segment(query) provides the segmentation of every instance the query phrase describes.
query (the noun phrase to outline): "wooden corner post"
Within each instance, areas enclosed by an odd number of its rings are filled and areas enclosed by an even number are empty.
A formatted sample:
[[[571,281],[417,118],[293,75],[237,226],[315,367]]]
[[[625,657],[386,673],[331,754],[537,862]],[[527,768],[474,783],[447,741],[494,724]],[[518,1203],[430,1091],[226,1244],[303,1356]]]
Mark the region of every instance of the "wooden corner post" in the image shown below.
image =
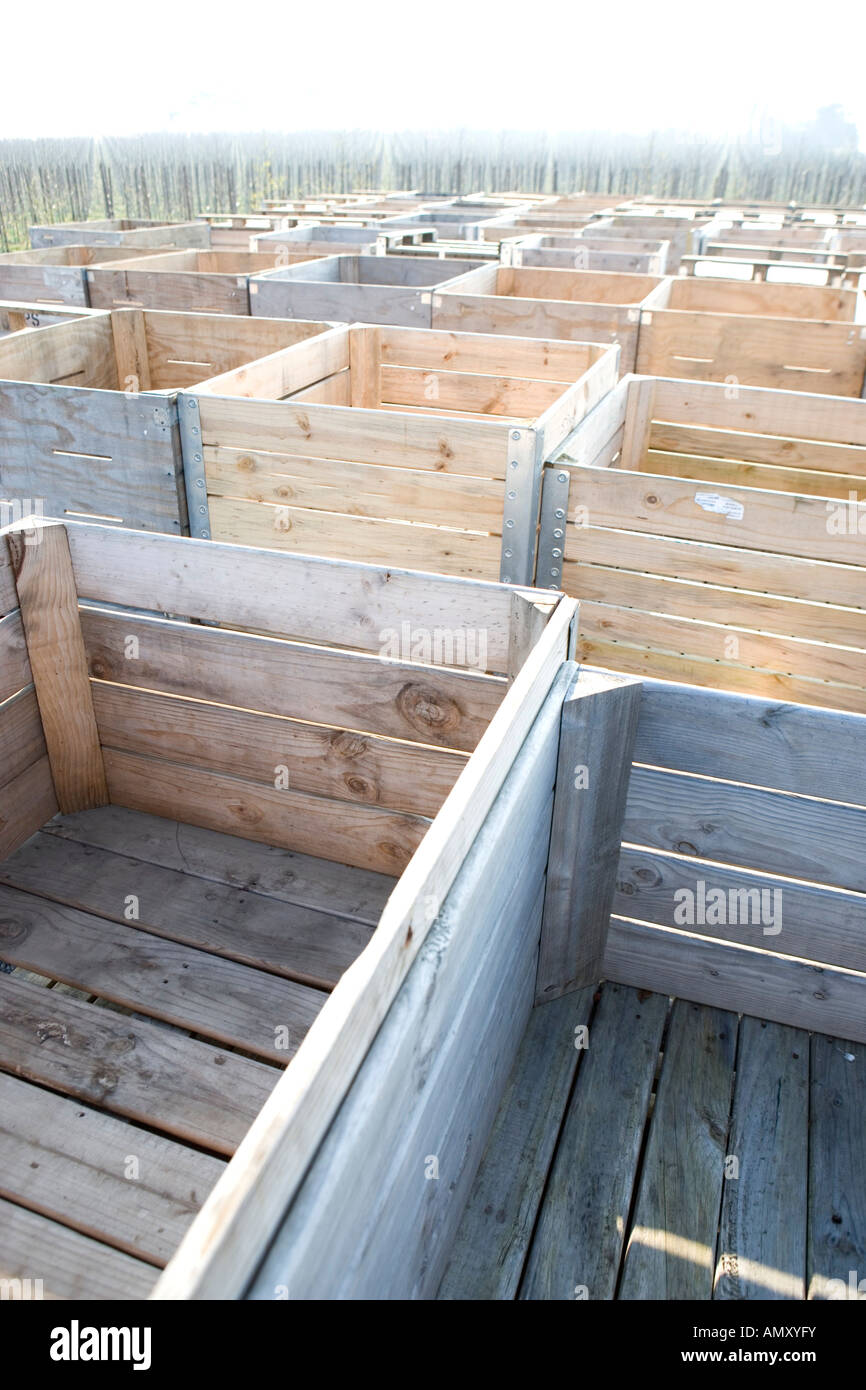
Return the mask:
[[[62,523],[44,522],[31,518],[5,533],[14,574],[29,660],[59,809],[63,814],[109,804],[105,771],[92,700],[86,654],[80,625],[77,594],[66,529]]]
[[[542,1003],[600,980],[620,850],[621,834],[641,697],[641,680],[584,667],[580,669],[563,703],[555,796],[536,989],[536,1003]]]

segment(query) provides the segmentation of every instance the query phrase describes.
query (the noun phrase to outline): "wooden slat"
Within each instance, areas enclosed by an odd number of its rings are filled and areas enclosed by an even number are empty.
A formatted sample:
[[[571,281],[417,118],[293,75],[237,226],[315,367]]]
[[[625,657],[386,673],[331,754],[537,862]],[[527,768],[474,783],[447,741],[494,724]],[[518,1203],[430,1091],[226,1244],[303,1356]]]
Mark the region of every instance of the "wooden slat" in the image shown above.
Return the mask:
[[[0,788],[0,861],[13,852],[49,819],[57,813],[58,805],[47,754],[31,764]]]
[[[139,308],[111,314],[111,324],[119,387],[126,392],[149,391],[152,387],[149,365],[144,315]]]
[[[147,1299],[157,1273],[152,1266],[6,1201],[0,1201],[0,1278],[42,1279],[42,1296],[53,1299],[89,1300]]]
[[[657,993],[646,998],[632,990],[608,983],[602,990],[599,1006],[589,1028],[588,1048],[582,1060],[549,1177],[519,1296],[528,1300],[573,1300],[582,1287],[582,1297],[595,1301],[614,1297],[654,1077],[668,1009],[667,998]]]
[[[0,380],[32,383],[55,384],[113,390],[119,387],[110,322],[103,316],[93,316],[54,326],[52,334],[27,333],[0,341]]]
[[[225,1165],[220,1160],[8,1075],[0,1073],[0,1195],[136,1257],[160,1266],[167,1262]],[[138,1176],[131,1180],[126,1175],[130,1153],[138,1159]]]
[[[45,742],[35,692],[31,686],[24,689],[0,705],[0,789],[36,762],[46,756]]]
[[[654,418],[650,429],[649,449],[763,464],[795,470],[816,470],[862,477],[866,475],[866,447],[852,443],[825,441],[821,439],[801,438],[785,433],[757,433],[732,426],[728,429],[693,423],[684,424]]]
[[[717,1229],[722,1191],[737,1036],[737,1016],[675,1000],[624,1263],[618,1297],[625,1300],[711,1298]]]
[[[112,750],[104,751],[111,802],[156,816],[175,817],[188,823],[378,872],[397,875],[403,871],[431,825],[421,817],[279,789],[239,778]]]
[[[501,534],[504,492],[502,481],[423,472],[330,460],[324,469],[321,460],[282,455],[204,448],[208,497],[232,497],[269,503],[284,507],[306,507],[356,516],[389,518],[484,531]]]
[[[408,365],[429,371],[448,370],[466,373],[499,374],[532,378],[541,381],[572,382],[597,359],[597,349],[590,345],[552,339],[541,342],[537,339],[501,336],[492,344],[489,335],[405,328],[388,325],[379,329],[382,359],[385,364]]]
[[[240,1047],[272,1062],[285,1064],[294,1053],[325,1001],[325,994],[295,981],[284,979],[170,940],[164,930],[159,935],[0,884],[0,951],[7,963],[44,975],[226,1045]],[[138,898],[138,878],[132,873],[125,896],[118,897],[117,914],[121,916],[130,894]],[[284,1048],[278,1049],[275,1032],[279,1026],[289,1030]]]
[[[331,458],[487,477],[505,477],[507,424],[493,420],[471,422],[414,415],[410,418],[379,411],[364,413],[355,409],[259,400],[246,404],[230,398],[201,396],[202,442],[206,445],[246,449],[270,449],[295,452],[324,459]]]
[[[486,632],[490,670],[505,672],[508,664],[511,595],[498,584],[434,577],[404,570],[305,557],[292,558],[209,542],[153,535],[119,536],[109,528],[80,524],[67,527],[79,595],[99,601],[291,635],[297,638],[381,652],[383,631],[399,631],[407,619],[413,626]]]
[[[390,898],[370,946],[338,985],[277,1090],[249,1134],[245,1152],[256,1160],[227,1173],[158,1287],[156,1297],[206,1296],[215,1290],[242,1289],[256,1267],[253,1252],[269,1237],[286,1209],[345,1094],[345,1079],[370,1046],[501,788],[523,742],[553,688],[560,698],[574,670],[563,663],[576,606],[561,599],[543,634],[509,690],[481,742]],[[219,1224],[220,1240],[216,1248],[213,1243],[215,1219]]]
[[[464,373],[450,369],[431,370],[417,367],[385,364],[381,371],[381,402],[420,406],[427,404],[442,409],[531,419],[543,413],[567,388],[568,382],[542,382],[515,376]]]
[[[349,340],[347,328],[339,327],[253,361],[222,375],[206,379],[196,391],[203,395],[280,400],[349,367]],[[236,407],[243,415],[244,406]]]
[[[691,686],[675,687],[661,681],[645,680],[634,754],[634,761],[715,778],[723,767],[726,779],[803,795],[863,805],[865,801],[859,751],[866,732],[866,717],[774,702],[735,694],[709,694]]]
[[[632,751],[641,698],[640,683],[628,679],[585,670],[563,703],[557,781],[536,989],[537,1003],[585,985],[599,980],[615,884]]]
[[[729,1170],[725,1174],[715,1270],[713,1297],[721,1300],[805,1299],[807,1177],[809,1147],[808,1104],[809,1037],[800,1031],[748,1017],[741,1020],[733,1110],[726,1157]]]
[[[850,475],[794,469],[694,455],[665,453],[653,450],[644,458],[644,468],[651,474],[695,479],[703,484],[754,488],[814,497],[842,499],[846,504],[856,492],[857,479]]]
[[[4,702],[31,684],[32,674],[20,612],[14,610],[0,620],[0,702]]]
[[[365,735],[353,735],[336,728],[263,715],[174,697],[170,699],[148,691],[93,682],[93,700],[102,746],[168,760],[265,783],[273,787],[279,767],[288,767],[290,788],[346,801],[365,803],[430,817],[434,817],[466,762],[464,754]],[[0,709],[0,746],[3,727]]]
[[[862,1298],[866,1286],[862,1283],[866,1257],[866,1192],[863,1181],[862,1157],[866,1140],[866,1084],[863,1077],[866,1058],[862,1035],[855,1043],[841,1040],[848,1036],[842,1031],[838,1037],[815,1036],[811,1037],[808,1232],[806,1281],[808,1299]]]
[[[563,1116],[581,1053],[575,1046],[575,1028],[586,1024],[592,1015],[593,988],[587,988],[532,1010],[486,1149],[451,1249],[449,1262],[437,1293],[438,1300],[505,1300],[515,1298]]]
[[[226,885],[218,889],[211,880],[185,872],[66,840],[54,834],[39,834],[0,866],[0,880],[8,885],[116,922],[124,922],[125,903],[130,892],[138,898],[138,924],[143,931],[323,989],[331,988],[369,941],[372,927],[295,904],[291,906]],[[263,976],[263,1001],[273,982]],[[156,952],[157,944],[144,937],[145,945]],[[201,962],[206,971],[214,964],[205,957]],[[311,1007],[325,1001],[310,1001]]]
[[[6,534],[13,561],[30,664],[59,808],[66,813],[105,804],[109,798],[90,692],[85,653],[79,622],[77,594],[65,529],[61,525],[51,524],[39,528],[38,543],[27,544],[24,532]]]
[[[863,810],[831,802],[815,802],[733,782],[703,779],[640,766],[633,768],[622,837],[627,843],[738,866],[751,866],[762,871],[866,894],[866,868],[862,853],[866,816]],[[726,770],[720,760],[718,772]]]
[[[334,559],[386,564],[396,555],[413,567],[441,574],[492,580],[499,574],[501,540],[483,534],[353,516],[342,515],[337,511],[317,511],[301,506],[274,506],[224,497],[211,497],[209,505],[211,529],[215,538],[236,545],[246,545],[311,554],[320,553]]]
[[[679,931],[612,918],[605,960],[606,977],[642,989],[662,990],[698,1002],[760,1016],[768,1020],[866,1041],[862,1007],[864,976],[796,960]]]
[[[381,405],[382,330],[379,326],[369,327],[354,325],[349,331],[350,404],[357,408],[375,409]]]
[[[280,1076],[278,1069],[215,1048],[160,1025],[98,1008],[0,973],[0,1068],[224,1155],[233,1152]]]
[[[754,488],[739,488],[717,484],[707,488],[693,481],[643,473],[632,474],[614,469],[578,468],[571,482],[570,504],[586,506],[594,526],[627,527],[641,532],[726,543],[741,547],[851,564],[862,564],[862,537],[857,531],[857,518],[866,515],[866,503],[851,503],[851,515],[855,524],[844,534],[830,533],[828,510],[824,499],[801,497]],[[704,509],[694,498],[710,493],[742,512],[735,517]]]
[[[45,828],[48,833],[80,844],[89,845],[221,884],[229,885],[254,895],[256,908],[260,897],[309,908],[375,926],[395,882],[394,878],[201,828],[113,806],[91,812],[53,819]]]
[[[506,687],[501,679],[454,669],[279,641],[275,639],[86,608],[80,614],[90,672],[94,678],[288,717],[309,718],[335,726],[472,751],[500,703]],[[138,656],[128,660],[125,654],[130,636],[139,641]]]

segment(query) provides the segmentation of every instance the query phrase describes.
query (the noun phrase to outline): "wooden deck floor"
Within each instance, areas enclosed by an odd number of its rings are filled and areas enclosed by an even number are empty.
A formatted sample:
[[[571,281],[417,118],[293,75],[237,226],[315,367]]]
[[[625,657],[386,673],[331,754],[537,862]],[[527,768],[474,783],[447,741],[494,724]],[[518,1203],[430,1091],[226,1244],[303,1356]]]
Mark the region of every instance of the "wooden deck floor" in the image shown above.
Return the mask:
[[[109,806],[98,811],[57,818],[0,865],[0,1278],[42,1279],[45,1298],[145,1297],[340,976],[369,940],[394,880],[387,877]]]
[[[646,992],[606,983],[534,1010],[438,1295],[445,1299],[789,1299],[848,1297],[866,1275],[866,1047]]]

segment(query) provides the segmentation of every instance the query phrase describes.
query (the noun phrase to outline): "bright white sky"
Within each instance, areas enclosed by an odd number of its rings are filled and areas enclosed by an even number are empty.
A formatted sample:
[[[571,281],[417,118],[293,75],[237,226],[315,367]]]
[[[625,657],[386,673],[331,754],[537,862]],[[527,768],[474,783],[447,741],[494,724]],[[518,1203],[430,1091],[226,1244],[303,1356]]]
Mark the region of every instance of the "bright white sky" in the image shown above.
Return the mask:
[[[4,57],[0,82],[0,137],[131,134],[148,131],[189,132],[324,129],[619,130],[676,129],[735,135],[759,129],[763,112],[792,125],[811,119],[820,105],[840,103],[859,129],[861,148],[866,148],[866,7],[861,0],[837,0],[824,13],[796,0],[725,0],[711,7],[698,0],[594,0],[542,5],[532,1],[473,4],[468,0],[398,0],[385,6],[363,0],[254,1],[248,5],[160,0],[89,0],[85,6],[45,1],[6,5],[2,23]]]

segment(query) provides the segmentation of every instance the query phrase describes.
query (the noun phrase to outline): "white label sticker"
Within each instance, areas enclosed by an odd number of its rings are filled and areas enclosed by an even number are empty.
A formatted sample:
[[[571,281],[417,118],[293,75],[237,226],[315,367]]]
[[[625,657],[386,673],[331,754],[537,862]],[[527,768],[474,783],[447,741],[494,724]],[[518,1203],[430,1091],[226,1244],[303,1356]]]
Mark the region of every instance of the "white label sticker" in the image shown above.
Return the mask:
[[[694,499],[697,505],[706,511],[724,515],[735,520],[741,520],[744,515],[744,505],[737,500],[714,493],[704,492],[697,492]]]

